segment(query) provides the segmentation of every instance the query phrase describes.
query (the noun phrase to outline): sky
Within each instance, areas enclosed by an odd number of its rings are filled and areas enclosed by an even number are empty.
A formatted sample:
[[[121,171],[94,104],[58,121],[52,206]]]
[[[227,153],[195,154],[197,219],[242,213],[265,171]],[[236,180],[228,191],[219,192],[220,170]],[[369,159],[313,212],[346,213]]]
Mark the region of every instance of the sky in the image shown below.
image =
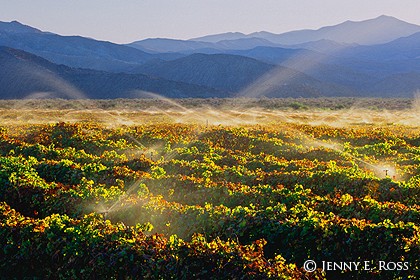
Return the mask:
[[[64,35],[78,35],[118,43],[128,43],[147,38],[163,38],[186,39],[212,34],[228,32],[241,32],[247,34],[259,31],[278,33],[302,29],[317,29],[323,26],[334,25],[348,20],[359,21],[377,17],[381,15],[389,15],[411,23],[420,25],[420,18],[417,14],[420,10],[420,0],[414,0],[258,0],[106,0],[0,0],[0,21],[11,21],[15,20],[42,30]]]

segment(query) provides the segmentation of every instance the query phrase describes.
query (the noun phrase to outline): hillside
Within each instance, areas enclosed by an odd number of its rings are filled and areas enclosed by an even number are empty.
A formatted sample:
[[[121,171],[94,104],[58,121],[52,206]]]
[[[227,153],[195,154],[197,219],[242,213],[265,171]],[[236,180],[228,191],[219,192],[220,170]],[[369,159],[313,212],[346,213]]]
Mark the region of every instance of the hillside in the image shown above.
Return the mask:
[[[72,67],[88,68],[107,71],[123,71],[128,70],[153,58],[153,55],[133,48],[108,42],[91,39],[78,36],[62,36],[51,33],[43,32],[17,22],[5,23],[1,21],[0,28],[0,45],[23,50],[45,58],[57,64],[63,64]]]
[[[259,77],[274,68],[274,66],[249,58],[238,56],[220,54],[214,55],[198,54],[194,54],[186,57],[171,61],[161,61],[157,63],[146,64],[136,69],[137,71],[151,75],[162,77],[166,79],[201,85],[233,91],[237,91],[256,80]]]
[[[23,51],[5,47],[0,47],[0,63],[2,66],[0,69],[0,98],[5,99],[46,97],[75,98],[97,98],[101,99],[116,98],[149,97],[143,92],[150,92],[173,98],[188,97],[225,97],[226,93],[222,91],[195,85],[192,85],[180,82],[169,81],[161,78],[156,78],[140,74],[113,73],[84,69],[76,69],[61,65],[54,64],[44,59]]]
[[[349,91],[334,85],[323,83],[309,76],[302,73],[285,67],[264,63],[260,61],[246,57],[236,55],[218,54],[213,55],[201,54],[194,54],[186,57],[171,61],[160,61],[156,63],[147,64],[137,68],[137,71],[147,74],[161,77],[166,79],[201,85],[228,91],[239,95],[281,97],[310,97],[338,95],[352,95]]]

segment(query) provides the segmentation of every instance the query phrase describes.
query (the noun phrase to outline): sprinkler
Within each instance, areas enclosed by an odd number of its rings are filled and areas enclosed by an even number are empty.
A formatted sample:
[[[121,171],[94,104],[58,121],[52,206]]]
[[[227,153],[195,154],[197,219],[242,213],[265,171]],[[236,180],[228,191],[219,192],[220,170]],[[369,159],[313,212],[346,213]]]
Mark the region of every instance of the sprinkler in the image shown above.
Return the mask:
[[[106,210],[104,211],[98,212],[98,214],[102,214],[103,216],[104,221],[106,221],[109,211],[110,210]]]

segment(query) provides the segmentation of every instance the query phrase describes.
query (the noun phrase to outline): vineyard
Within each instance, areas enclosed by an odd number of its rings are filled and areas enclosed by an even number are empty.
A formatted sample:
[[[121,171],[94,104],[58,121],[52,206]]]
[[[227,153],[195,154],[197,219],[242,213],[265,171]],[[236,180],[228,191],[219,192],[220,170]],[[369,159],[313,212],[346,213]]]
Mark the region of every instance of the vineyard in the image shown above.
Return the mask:
[[[420,128],[417,116],[399,112],[387,113],[403,121],[392,122],[379,111],[350,115],[348,111],[290,111],[235,112],[199,113],[190,110],[124,113],[100,110],[92,117],[93,112],[47,111],[9,109],[1,111],[0,149],[0,279],[338,279],[420,279]],[[326,263],[345,263],[361,262],[365,269],[329,269]],[[303,265],[311,259],[317,264],[313,272]],[[34,115],[41,116],[40,121],[34,120]]]

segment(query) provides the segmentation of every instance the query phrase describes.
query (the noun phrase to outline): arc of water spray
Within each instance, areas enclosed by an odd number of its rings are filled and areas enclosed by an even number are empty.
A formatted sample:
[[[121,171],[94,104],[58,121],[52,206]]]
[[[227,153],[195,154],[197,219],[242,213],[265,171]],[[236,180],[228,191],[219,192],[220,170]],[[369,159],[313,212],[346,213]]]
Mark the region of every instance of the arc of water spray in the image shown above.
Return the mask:
[[[104,212],[108,213],[114,210],[117,206],[123,199],[125,197],[128,195],[132,194],[136,188],[140,185],[143,180],[141,178],[136,181],[126,190],[125,195],[119,197],[117,201],[112,204],[109,208],[107,208]],[[154,93],[148,92],[142,92],[138,94],[145,94],[148,96],[159,99],[170,104],[175,106],[187,112],[191,112],[190,110],[183,106],[172,100]],[[171,157],[173,157],[173,153],[171,153]]]
[[[133,95],[139,97],[143,97],[147,96],[148,97],[153,98],[164,101],[165,102],[181,109],[186,112],[190,112],[190,110],[189,109],[170,99],[161,95],[154,93],[146,91],[142,91],[138,90],[132,92]]]
[[[205,110],[198,110],[190,109],[180,104],[174,100],[155,93],[143,91],[135,91],[131,93],[135,96],[142,97],[146,96],[152,98],[157,99],[176,107],[180,109],[195,121],[199,121],[203,124],[209,125],[209,119],[216,118],[217,120],[215,123],[219,124],[224,123],[228,124],[231,123],[235,124],[239,124],[243,123],[243,120],[230,114],[226,113],[221,110],[217,110],[212,108]],[[163,109],[155,108],[160,112],[166,115],[168,115]]]
[[[52,87],[56,92],[62,94],[66,97],[72,99],[86,99],[87,97],[83,92],[69,82],[63,78],[52,72],[48,70],[43,68],[41,69],[33,67],[29,67],[24,70],[27,74],[35,77],[39,81],[43,83],[44,85]],[[34,97],[38,94],[34,93],[36,94],[31,97]],[[48,94],[53,95],[53,92]]]
[[[286,85],[299,75],[319,66],[322,63],[330,59],[343,52],[353,45],[351,44],[342,44],[340,45],[336,45],[328,50],[329,51],[322,50],[322,53],[314,51],[310,52],[305,52],[304,50],[296,55],[292,56],[279,64],[279,65],[259,78],[251,84],[240,91],[235,95],[238,97],[253,97],[253,98],[265,96],[270,90],[281,85]],[[376,28],[372,26],[372,29],[365,29],[357,32],[346,34],[348,41],[365,41],[370,37],[372,32],[375,32]]]
[[[157,94],[151,93],[149,91],[148,96],[155,98],[157,98],[161,100],[177,107],[187,112],[196,114],[198,118],[202,118],[206,116],[201,112],[193,111],[184,107],[173,100],[163,97]],[[109,213],[114,210],[121,201],[128,195],[132,194],[136,188],[140,185],[143,180],[141,178],[135,182],[129,187],[125,193],[125,195],[119,197],[117,201],[115,202],[108,208],[104,211],[103,212]],[[232,116],[225,114],[221,112],[217,112],[217,116],[220,118],[224,119],[226,121],[232,121]],[[174,150],[173,152],[170,153],[165,155],[165,160],[170,160],[174,158],[176,154]],[[188,147],[192,144],[190,144],[186,146]],[[144,92],[141,93],[144,94]]]
[[[372,164],[357,157],[349,153],[338,148],[337,148],[335,144],[331,144],[325,143],[307,135],[306,133],[301,133],[303,132],[299,131],[301,134],[303,136],[310,141],[311,141],[316,144],[325,148],[329,148],[334,150],[345,156],[352,158],[352,159],[369,166],[375,170],[379,170],[380,168],[379,166]],[[386,172],[386,176],[388,176],[388,173],[389,169],[385,169],[387,170],[383,170]]]

